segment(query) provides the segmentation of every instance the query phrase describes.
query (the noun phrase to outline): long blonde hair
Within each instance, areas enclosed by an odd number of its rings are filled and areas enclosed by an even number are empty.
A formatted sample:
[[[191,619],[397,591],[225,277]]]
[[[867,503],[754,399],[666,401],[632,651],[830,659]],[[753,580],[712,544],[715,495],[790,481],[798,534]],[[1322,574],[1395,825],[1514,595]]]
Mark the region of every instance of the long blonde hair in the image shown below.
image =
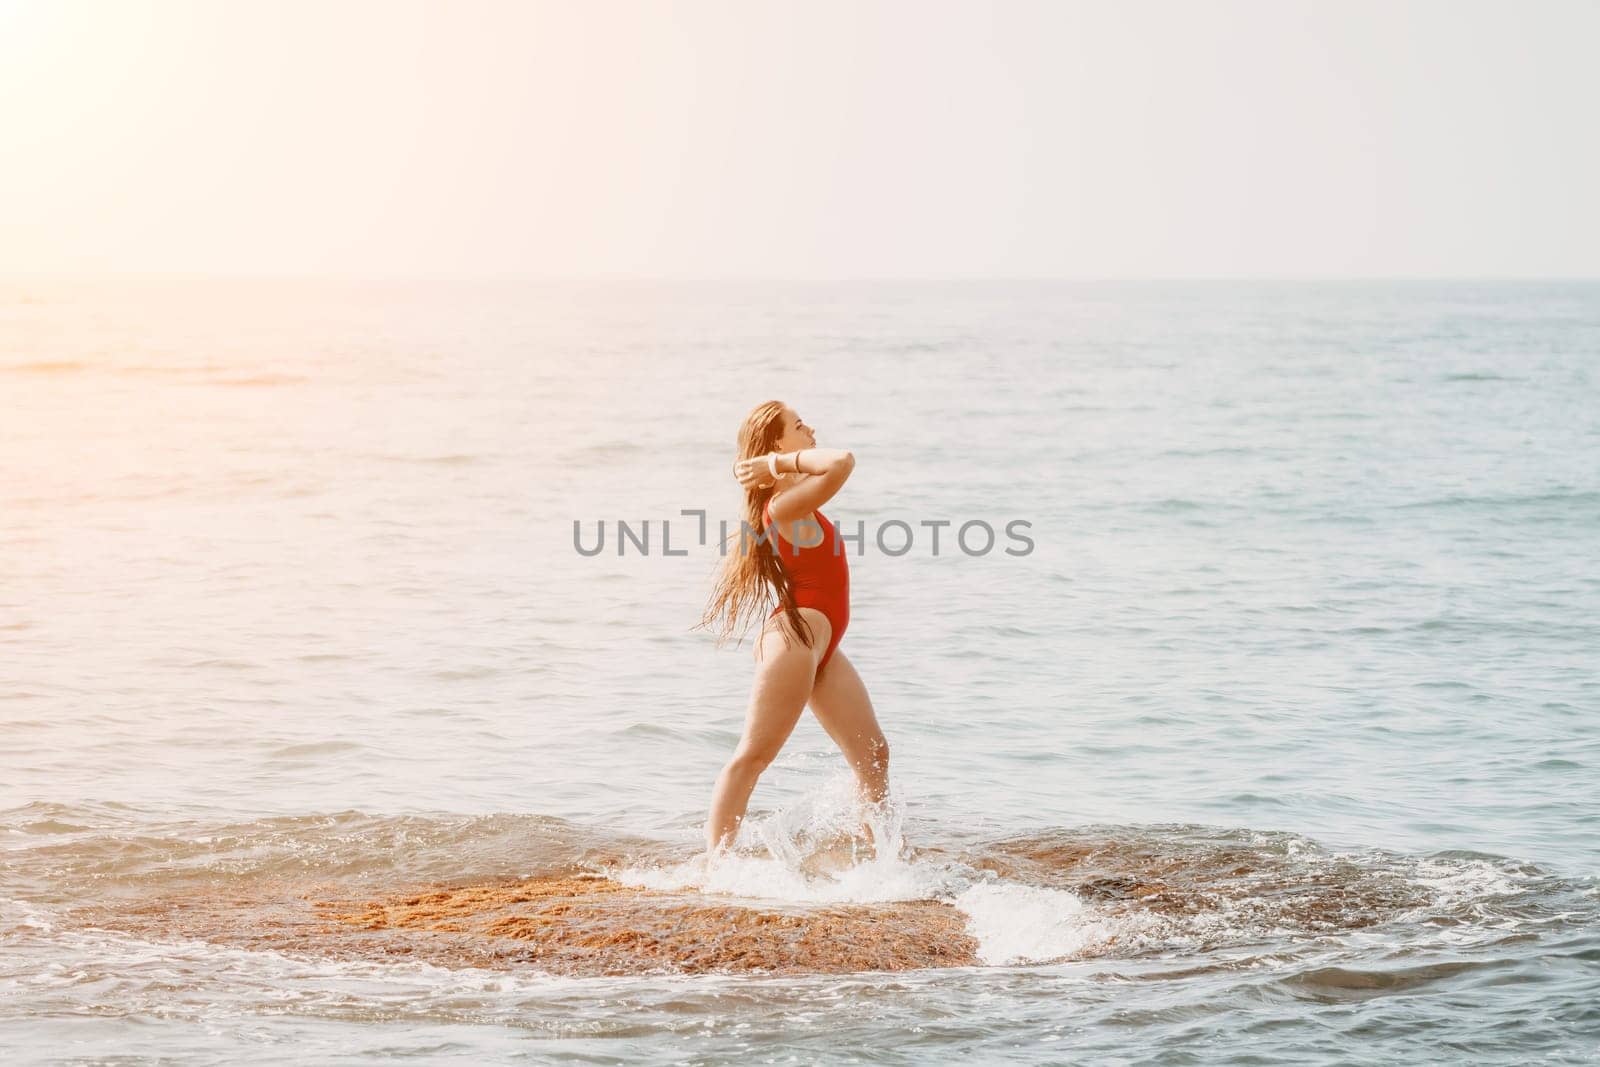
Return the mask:
[[[759,543],[746,529],[755,531],[758,536],[764,531],[764,507],[775,491],[775,486],[764,488],[753,485],[745,490],[743,523],[735,536],[739,543],[736,550],[726,551],[710,600],[696,629],[707,628],[716,634],[719,648],[737,632],[740,640],[772,596],[781,604],[793,631],[801,635],[806,647],[815,647],[811,629],[799,614],[789,576],[781,564],[774,542],[776,531]],[[778,401],[767,401],[756,406],[744,419],[737,435],[737,460],[759,457],[774,450],[783,433],[782,416],[785,405]]]

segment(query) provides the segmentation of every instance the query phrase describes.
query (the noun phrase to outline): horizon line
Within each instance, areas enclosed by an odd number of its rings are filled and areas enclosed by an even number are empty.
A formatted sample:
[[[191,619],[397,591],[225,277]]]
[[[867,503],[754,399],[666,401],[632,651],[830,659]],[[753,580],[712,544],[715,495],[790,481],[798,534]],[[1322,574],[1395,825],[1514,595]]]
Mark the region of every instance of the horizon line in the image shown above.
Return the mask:
[[[99,281],[201,282],[212,281],[480,284],[811,284],[1097,284],[1246,283],[1250,284],[1467,283],[1592,283],[1600,281],[1600,275],[1536,275],[1532,274],[1480,275],[1314,275],[1069,275],[1065,276],[959,275],[784,276],[693,276],[618,274],[530,275],[504,274],[324,274],[293,272],[57,271],[26,273],[0,273],[0,283]]]

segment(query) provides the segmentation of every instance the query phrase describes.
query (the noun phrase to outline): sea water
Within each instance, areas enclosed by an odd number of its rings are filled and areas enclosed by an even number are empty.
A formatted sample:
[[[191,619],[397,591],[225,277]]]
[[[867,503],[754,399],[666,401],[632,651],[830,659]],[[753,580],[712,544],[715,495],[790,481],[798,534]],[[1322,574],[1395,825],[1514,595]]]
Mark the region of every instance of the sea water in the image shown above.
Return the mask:
[[[794,1063],[1593,1062],[1600,1048],[1600,288],[1587,283],[513,283],[77,280],[0,285],[0,1046],[7,1062],[377,1062]],[[774,907],[936,899],[956,909],[977,946],[975,966],[846,974],[654,973],[583,976],[245,948],[203,937],[132,934],[81,920],[85,908],[149,907],[198,885],[241,893],[276,879],[370,886],[464,883],[566,869]],[[890,745],[893,798],[877,819],[878,852],[818,851],[856,815],[842,757],[809,713],[756,788],[736,856],[714,871],[696,863],[712,782],[739,739],[755,665],[749,642],[721,647],[697,623],[740,495],[729,471],[741,417],[763,399],[784,400],[858,468],[825,510],[853,543],[851,625],[840,647],[861,673]],[[618,537],[618,522],[649,532],[648,552]]]

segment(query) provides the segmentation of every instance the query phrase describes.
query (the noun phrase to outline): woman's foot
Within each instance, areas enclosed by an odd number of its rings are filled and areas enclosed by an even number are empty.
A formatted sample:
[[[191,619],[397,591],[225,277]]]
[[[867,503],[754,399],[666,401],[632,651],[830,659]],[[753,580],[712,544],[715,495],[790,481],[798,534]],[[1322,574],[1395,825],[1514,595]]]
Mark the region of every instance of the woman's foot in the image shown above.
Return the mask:
[[[819,839],[812,843],[798,867],[805,874],[813,876],[838,874],[873,856],[872,845],[859,836],[846,832],[841,832],[829,837]]]

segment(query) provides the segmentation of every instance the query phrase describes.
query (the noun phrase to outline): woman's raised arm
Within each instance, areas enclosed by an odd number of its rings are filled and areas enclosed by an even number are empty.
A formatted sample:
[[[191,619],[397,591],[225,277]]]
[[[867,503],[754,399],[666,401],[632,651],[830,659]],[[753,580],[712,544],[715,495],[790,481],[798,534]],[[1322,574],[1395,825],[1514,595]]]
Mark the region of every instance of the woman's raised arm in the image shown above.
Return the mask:
[[[855,466],[854,454],[847,450],[819,448],[807,448],[785,455],[797,458],[797,472],[814,475],[775,495],[770,504],[770,516],[775,523],[789,523],[806,516],[829,501],[849,477]]]

